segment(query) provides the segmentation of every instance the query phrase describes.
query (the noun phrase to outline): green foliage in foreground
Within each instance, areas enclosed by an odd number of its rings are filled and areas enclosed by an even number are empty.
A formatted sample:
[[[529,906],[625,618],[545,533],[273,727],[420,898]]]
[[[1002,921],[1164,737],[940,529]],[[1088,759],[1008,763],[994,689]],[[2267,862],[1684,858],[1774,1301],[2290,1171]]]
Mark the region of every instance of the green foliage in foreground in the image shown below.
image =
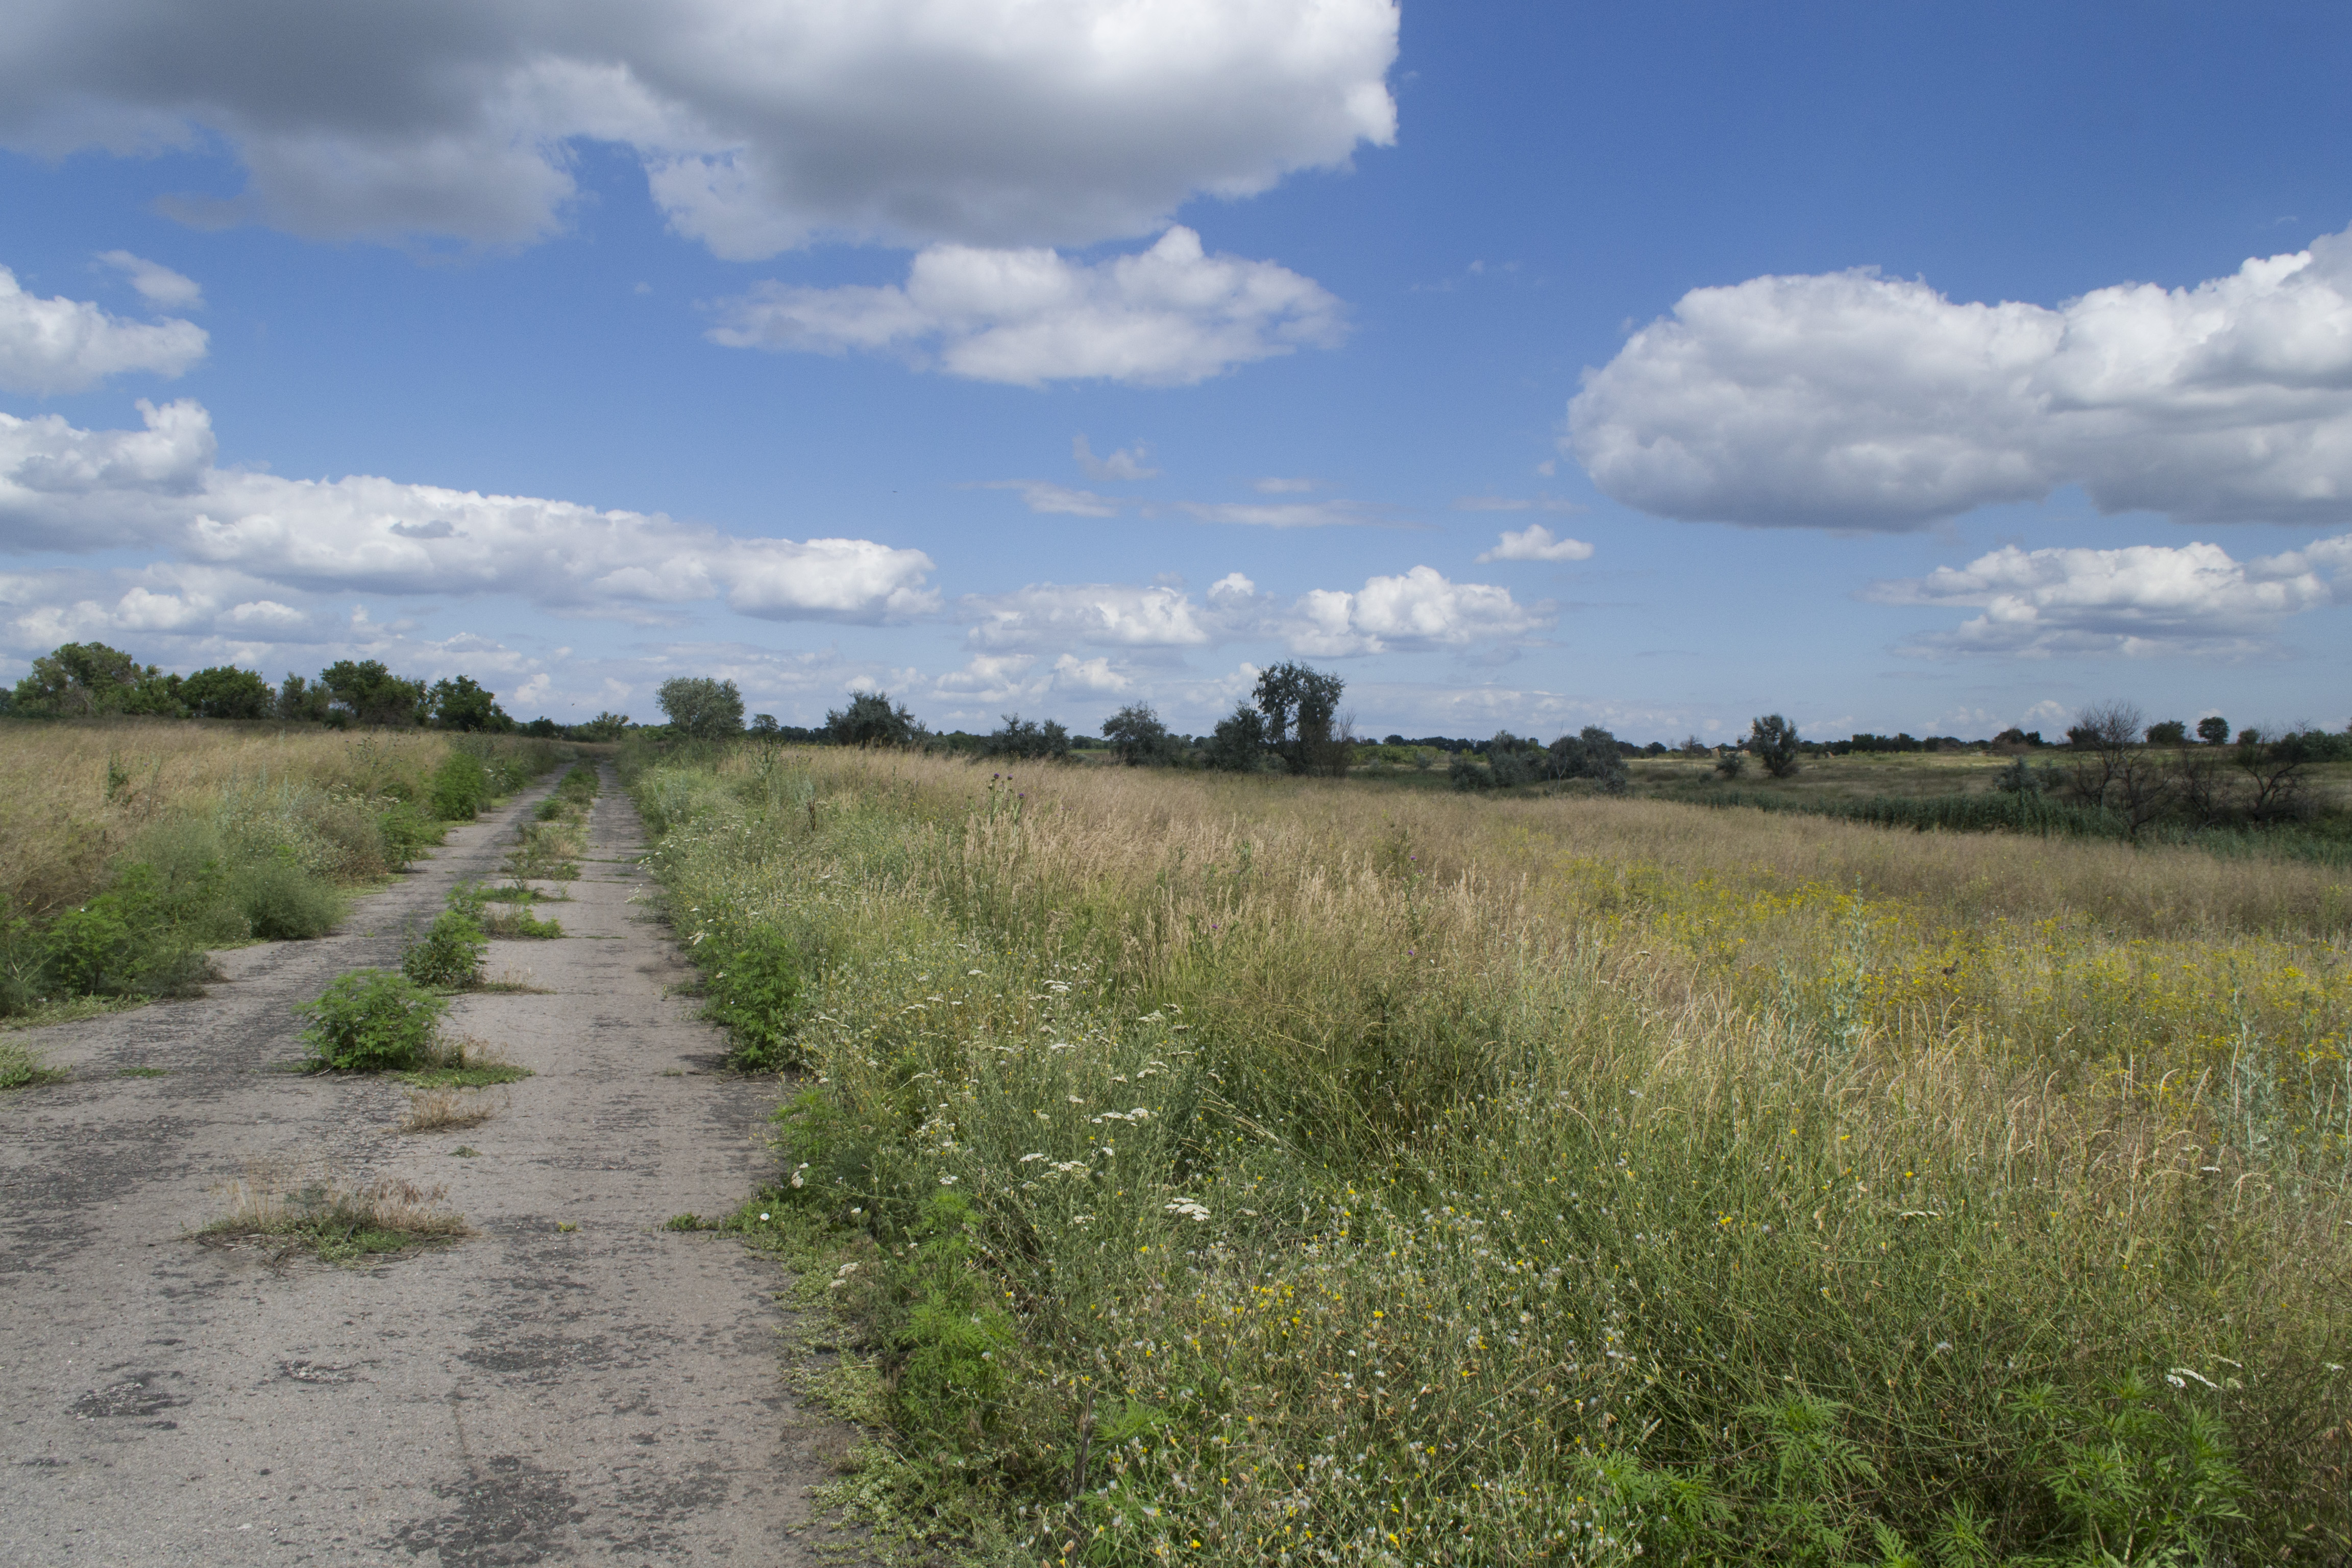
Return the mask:
[[[297,1010],[310,1024],[300,1037],[310,1048],[310,1066],[319,1070],[347,1071],[399,1070],[430,1063],[436,1053],[439,1025],[448,1004],[400,973],[371,969],[352,972],[337,978],[319,999]]]
[[[1007,1562],[1442,1563],[1624,1563],[2148,1564],[2290,1559],[2352,1551],[2352,1515],[2326,1476],[2344,1460],[2343,1297],[2273,1294],[2298,1247],[2328,1247],[2339,1199],[2239,1163],[2159,1191],[2118,1187],[2097,1162],[2105,1133],[1952,1116],[1954,1062],[1871,1062],[1833,1007],[1724,1020],[1676,1039],[1597,943],[1491,954],[1434,946],[1427,889],[1403,868],[1379,920],[1313,931],[1260,924],[1155,971],[1123,960],[1165,896],[1037,879],[1024,824],[893,789],[827,794],[814,779],[655,768],[635,780],[676,918],[714,986],[759,935],[780,979],[772,1003],[738,998],[813,1075],[784,1113],[785,1173],[760,1200],[834,1227],[834,1300],[879,1361],[895,1446],[890,1514],[1003,1544]],[[1236,915],[1284,870],[1244,854],[1189,871]]]
[[[40,1083],[62,1079],[66,1074],[47,1067],[38,1055],[19,1042],[0,1037],[0,1091],[19,1089]]]
[[[482,978],[482,965],[488,942],[479,924],[468,914],[453,908],[439,914],[422,935],[412,935],[403,946],[402,971],[406,979],[422,987],[463,988],[478,984]]]

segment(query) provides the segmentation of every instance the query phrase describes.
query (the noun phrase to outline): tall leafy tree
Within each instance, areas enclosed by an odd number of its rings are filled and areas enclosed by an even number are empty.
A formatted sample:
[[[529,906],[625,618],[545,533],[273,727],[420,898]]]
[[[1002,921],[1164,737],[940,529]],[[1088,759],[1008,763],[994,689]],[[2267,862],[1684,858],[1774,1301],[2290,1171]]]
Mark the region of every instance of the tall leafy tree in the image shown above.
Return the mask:
[[[250,720],[267,718],[274,711],[276,694],[259,673],[234,667],[213,667],[196,671],[183,682],[180,692],[183,701],[198,716],[214,719]]]
[[[471,731],[512,730],[514,723],[496,701],[494,694],[462,674],[436,682],[429,694],[434,721],[440,728]]]
[[[656,700],[674,729],[695,739],[714,740],[739,735],[743,729],[744,707],[740,689],[731,679],[679,677],[666,680],[656,692]]]
[[[824,728],[827,740],[835,744],[860,746],[903,746],[911,744],[922,735],[923,728],[903,704],[894,706],[887,692],[855,692],[845,709],[827,712]]]
[[[1797,728],[1780,714],[1769,714],[1754,719],[1745,743],[1746,750],[1759,761],[1773,778],[1787,778],[1800,771],[1800,746]]]
[[[1150,703],[1135,703],[1122,709],[1102,723],[1101,732],[1124,765],[1163,765],[1175,760],[1176,742]]]
[[[1294,773],[1343,773],[1349,747],[1335,731],[1335,717],[1345,683],[1341,677],[1295,662],[1285,662],[1261,673],[1253,697],[1264,721],[1264,741]]]
[[[395,676],[379,660],[360,661],[341,660],[329,667],[319,678],[319,683],[331,694],[332,710],[341,712],[352,722],[369,726],[403,727],[421,723],[429,709],[426,683]]]

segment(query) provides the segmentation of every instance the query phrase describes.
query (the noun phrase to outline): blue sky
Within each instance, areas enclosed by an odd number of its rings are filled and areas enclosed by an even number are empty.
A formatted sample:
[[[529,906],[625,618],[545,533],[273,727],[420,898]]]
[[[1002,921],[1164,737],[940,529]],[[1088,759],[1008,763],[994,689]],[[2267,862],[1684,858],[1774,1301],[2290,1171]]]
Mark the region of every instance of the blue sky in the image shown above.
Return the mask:
[[[1391,7],[1372,0],[930,4],[417,5],[375,13],[363,37],[314,7],[42,3],[1,47],[0,677],[68,637],[102,639],[177,669],[236,661],[276,677],[351,656],[485,679],[519,715],[654,714],[651,689],[671,673],[722,673],[789,723],[878,686],[940,727],[990,727],[1008,710],[1089,728],[1129,700],[1202,729],[1270,662],[1298,657],[1341,672],[1360,729],[1476,735],[1606,724],[1631,738],[1727,737],[1773,710],[1813,734],[2056,729],[2082,703],[2122,695],[2168,717],[2346,723],[2352,531],[2352,111],[2341,89],[2352,16],[2318,5]]]

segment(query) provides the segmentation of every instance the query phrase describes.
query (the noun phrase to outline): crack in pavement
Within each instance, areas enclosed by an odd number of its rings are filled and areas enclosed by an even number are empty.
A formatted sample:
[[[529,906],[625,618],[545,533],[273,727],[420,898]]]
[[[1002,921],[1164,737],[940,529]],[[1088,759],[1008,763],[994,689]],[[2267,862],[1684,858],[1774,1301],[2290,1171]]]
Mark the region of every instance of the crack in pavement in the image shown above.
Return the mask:
[[[824,1538],[807,1500],[856,1435],[793,1403],[780,1380],[775,1271],[727,1237],[661,1229],[674,1213],[727,1213],[768,1173],[763,1133],[777,1082],[719,1073],[724,1042],[667,987],[689,973],[666,933],[628,901],[649,889],[637,814],[606,771],[572,900],[553,905],[564,940],[493,942],[488,973],[515,972],[547,993],[474,993],[455,999],[449,1027],[490,1042],[536,1075],[511,1086],[504,1112],[459,1136],[396,1132],[404,1097],[394,1081],[284,1072],[301,1054],[293,1009],[350,968],[396,963],[403,927],[432,919],[457,880],[487,879],[541,790],[530,791],[362,902],[337,934],[218,954],[225,979],[206,995],[36,1032],[30,1040],[71,1079],[0,1099],[0,1563],[466,1564],[837,1562],[851,1541]],[[196,1246],[188,1234],[224,1211],[220,1185],[256,1166],[444,1186],[476,1233],[457,1245],[350,1266],[272,1261],[270,1247]]]

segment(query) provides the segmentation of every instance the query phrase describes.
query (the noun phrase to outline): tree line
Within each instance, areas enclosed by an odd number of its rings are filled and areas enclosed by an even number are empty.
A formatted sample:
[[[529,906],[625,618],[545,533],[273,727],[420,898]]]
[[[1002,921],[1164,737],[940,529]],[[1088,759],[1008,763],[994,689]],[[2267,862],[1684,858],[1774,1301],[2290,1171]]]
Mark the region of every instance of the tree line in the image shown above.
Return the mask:
[[[379,660],[337,660],[313,678],[289,673],[274,688],[259,672],[233,666],[211,667],[182,677],[102,643],[68,643],[34,660],[30,674],[0,693],[0,714],[37,719],[140,716],[316,723],[335,727],[432,727],[458,731],[591,740],[614,740],[631,722],[625,714],[602,713],[585,724],[564,726],[544,717],[520,723],[505,712],[491,691],[463,673],[431,681],[397,675]]]

